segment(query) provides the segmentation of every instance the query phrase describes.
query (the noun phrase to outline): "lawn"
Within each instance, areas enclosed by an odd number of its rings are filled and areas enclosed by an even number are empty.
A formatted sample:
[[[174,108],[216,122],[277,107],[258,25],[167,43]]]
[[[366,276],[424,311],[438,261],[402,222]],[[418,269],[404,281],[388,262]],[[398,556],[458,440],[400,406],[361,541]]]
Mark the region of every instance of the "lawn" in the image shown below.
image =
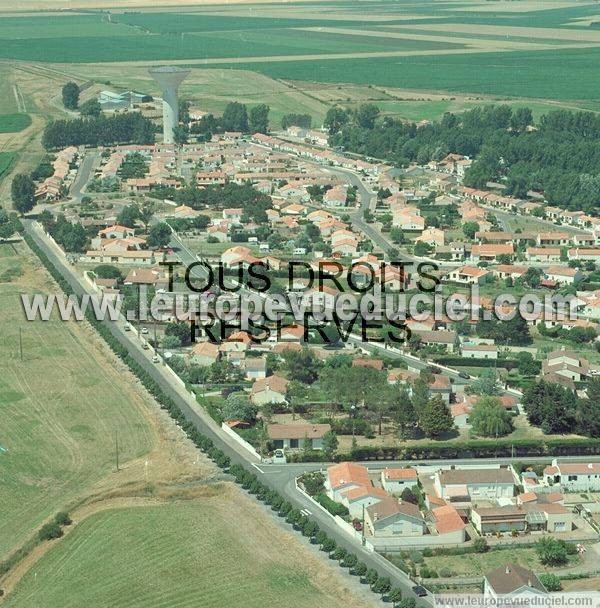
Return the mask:
[[[426,566],[435,570],[441,576],[441,572],[452,572],[448,576],[459,576],[469,577],[482,575],[509,562],[531,569],[537,572],[546,571],[546,567],[541,565],[534,547],[524,547],[491,550],[486,553],[475,553],[463,555],[448,555],[428,557],[423,560]],[[572,563],[576,563],[579,558],[575,556]]]
[[[219,607],[278,608],[284,603],[295,608],[347,606],[357,604],[334,596],[334,587],[325,593],[314,582],[314,565],[300,559],[307,554],[285,542],[276,526],[268,521],[257,523],[250,512],[233,497],[226,503],[218,498],[180,502],[164,506],[109,510],[93,515],[45,555],[23,579],[5,603],[6,608],[22,608],[42,605],[46,608],[72,608],[89,605],[98,608],[120,606],[147,608]]]
[[[18,257],[7,245],[0,245],[3,255],[0,259],[0,408],[1,415],[0,443],[8,452],[0,454],[2,490],[2,508],[0,512],[0,559],[22,543],[38,528],[43,520],[58,511],[114,469],[115,453],[115,432],[118,431],[121,463],[146,454],[154,443],[153,434],[141,412],[139,398],[121,379],[116,371],[91,343],[91,334],[75,323],[65,323],[58,320],[26,322],[21,308],[19,293],[47,289],[55,292],[46,274],[40,271],[37,260],[20,245]],[[22,331],[23,361],[19,351],[19,335]]]
[[[11,114],[0,114],[0,133],[16,133],[21,131],[30,126],[31,122],[31,118],[28,114],[22,113],[15,113]]]

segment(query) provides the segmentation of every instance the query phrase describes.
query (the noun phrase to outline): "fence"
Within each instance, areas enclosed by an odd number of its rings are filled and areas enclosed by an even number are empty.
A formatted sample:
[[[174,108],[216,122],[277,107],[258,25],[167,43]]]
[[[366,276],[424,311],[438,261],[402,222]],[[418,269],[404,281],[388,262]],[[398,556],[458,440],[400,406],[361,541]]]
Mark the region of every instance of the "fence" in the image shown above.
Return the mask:
[[[248,451],[251,455],[261,461],[261,457],[251,444],[246,441],[231,429],[226,423],[222,423],[221,426],[222,430],[231,438],[235,440],[239,445]]]

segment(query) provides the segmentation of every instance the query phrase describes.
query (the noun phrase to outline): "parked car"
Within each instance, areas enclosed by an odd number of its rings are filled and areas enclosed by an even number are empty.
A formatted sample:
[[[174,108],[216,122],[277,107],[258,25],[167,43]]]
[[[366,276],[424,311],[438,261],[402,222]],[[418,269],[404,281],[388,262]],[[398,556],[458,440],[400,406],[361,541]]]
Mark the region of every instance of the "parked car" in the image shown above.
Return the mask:
[[[418,596],[416,597],[426,597],[428,594],[427,590],[422,586],[421,585],[417,585],[412,587],[412,591]]]
[[[159,363],[160,361],[160,357],[159,359],[158,355],[154,355],[152,358],[152,362],[155,363]]]
[[[126,323],[124,327],[124,330],[127,331],[131,331],[131,329],[132,329],[130,324],[128,323]]]
[[[463,379],[470,379],[470,375],[467,373],[463,371],[460,371],[458,374],[459,377]]]
[[[141,334],[147,335],[149,332],[148,333],[148,328],[146,327],[142,327],[141,330]]]

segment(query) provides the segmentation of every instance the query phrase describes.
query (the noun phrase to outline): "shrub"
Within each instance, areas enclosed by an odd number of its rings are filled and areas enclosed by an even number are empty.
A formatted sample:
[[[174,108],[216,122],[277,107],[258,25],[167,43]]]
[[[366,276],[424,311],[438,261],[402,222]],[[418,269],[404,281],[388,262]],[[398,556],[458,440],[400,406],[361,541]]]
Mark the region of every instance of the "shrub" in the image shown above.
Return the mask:
[[[482,537],[478,537],[473,543],[473,549],[478,553],[483,553],[488,551],[489,550],[489,546],[486,539]]]
[[[546,589],[550,592],[556,592],[562,590],[562,584],[560,579],[554,574],[548,573],[544,573],[539,576],[540,580]]]
[[[55,539],[60,537],[64,534],[59,524],[55,522],[51,522],[44,525],[40,530],[38,534],[38,538],[42,541]]]
[[[56,523],[60,526],[66,526],[71,525],[72,521],[67,512],[60,512],[55,516],[54,521]]]

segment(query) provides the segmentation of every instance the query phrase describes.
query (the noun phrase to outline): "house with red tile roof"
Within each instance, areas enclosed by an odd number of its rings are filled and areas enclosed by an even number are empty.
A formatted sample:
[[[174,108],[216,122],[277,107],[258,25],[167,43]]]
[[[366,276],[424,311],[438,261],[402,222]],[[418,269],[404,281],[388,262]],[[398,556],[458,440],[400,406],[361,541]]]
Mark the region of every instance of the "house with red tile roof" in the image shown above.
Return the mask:
[[[386,468],[381,471],[381,483],[383,488],[390,494],[400,496],[405,488],[410,488],[409,489],[418,484],[418,477],[416,469],[408,468]]]
[[[333,500],[339,502],[347,491],[361,487],[368,487],[372,485],[367,468],[362,465],[350,462],[343,462],[328,467],[326,473],[325,486],[328,496]]]

